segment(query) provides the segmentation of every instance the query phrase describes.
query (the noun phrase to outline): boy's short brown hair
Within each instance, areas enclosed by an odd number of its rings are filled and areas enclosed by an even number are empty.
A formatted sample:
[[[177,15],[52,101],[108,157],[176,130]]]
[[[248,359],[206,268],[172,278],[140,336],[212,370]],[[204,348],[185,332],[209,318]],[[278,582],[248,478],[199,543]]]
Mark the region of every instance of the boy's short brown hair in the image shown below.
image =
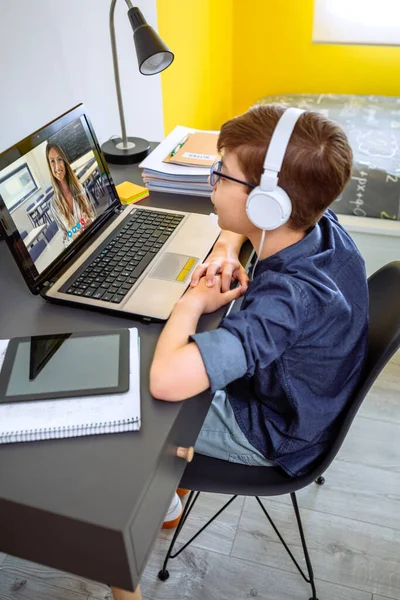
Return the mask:
[[[341,127],[317,112],[307,111],[300,116],[290,140],[279,176],[279,184],[288,194],[292,202],[292,213],[289,224],[293,229],[307,230],[316,223],[330,204],[340,195],[351,175],[352,159],[352,152],[345,134]],[[277,104],[255,106],[247,112],[226,122],[221,129],[218,141],[218,150],[234,151],[237,156],[241,168],[249,183],[259,185],[266,152],[276,125],[286,108]]]

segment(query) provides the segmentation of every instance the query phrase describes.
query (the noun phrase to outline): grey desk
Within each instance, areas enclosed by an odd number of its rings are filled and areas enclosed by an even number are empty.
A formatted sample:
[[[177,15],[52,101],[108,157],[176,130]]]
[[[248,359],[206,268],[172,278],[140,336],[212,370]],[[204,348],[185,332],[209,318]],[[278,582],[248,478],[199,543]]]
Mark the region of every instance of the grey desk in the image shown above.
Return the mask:
[[[173,493],[187,464],[175,455],[177,446],[193,446],[211,400],[208,391],[183,403],[166,403],[154,400],[150,395],[148,385],[149,367],[161,325],[120,318],[79,309],[54,305],[30,294],[3,240],[0,244],[0,338],[49,333],[137,326],[141,339],[141,381],[142,427],[140,432],[0,446],[0,551],[128,590],[136,588]],[[153,193],[142,205],[210,213],[211,205],[209,199]],[[126,179],[141,183],[137,167],[116,167],[111,170],[116,184]],[[222,316],[222,312],[201,318],[200,330],[215,327]]]

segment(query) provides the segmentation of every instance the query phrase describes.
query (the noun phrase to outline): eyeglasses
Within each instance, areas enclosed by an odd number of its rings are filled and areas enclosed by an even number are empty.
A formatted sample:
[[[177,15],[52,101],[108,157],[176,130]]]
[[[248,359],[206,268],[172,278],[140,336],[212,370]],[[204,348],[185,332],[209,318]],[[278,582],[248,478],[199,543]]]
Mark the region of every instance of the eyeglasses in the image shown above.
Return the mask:
[[[241,184],[253,188],[257,187],[256,185],[246,182],[225,174],[221,172],[222,166],[222,161],[220,160],[215,162],[212,166],[210,170],[210,182],[211,186],[215,186],[218,182],[221,177]]]

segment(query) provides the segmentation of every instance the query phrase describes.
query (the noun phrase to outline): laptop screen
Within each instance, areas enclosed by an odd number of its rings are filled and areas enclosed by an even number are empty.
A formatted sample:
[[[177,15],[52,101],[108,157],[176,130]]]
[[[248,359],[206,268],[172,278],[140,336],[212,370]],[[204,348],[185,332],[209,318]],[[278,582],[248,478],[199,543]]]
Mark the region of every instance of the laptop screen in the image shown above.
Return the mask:
[[[80,115],[65,125],[65,119],[60,119],[58,125],[56,121],[15,147],[18,158],[0,170],[0,207],[5,215],[9,231],[17,231],[34,266],[30,262],[30,271],[34,278],[42,273],[67,249],[72,247],[76,242],[117,199],[115,189],[99,155],[98,146],[85,115]],[[20,152],[26,147],[28,152]]]

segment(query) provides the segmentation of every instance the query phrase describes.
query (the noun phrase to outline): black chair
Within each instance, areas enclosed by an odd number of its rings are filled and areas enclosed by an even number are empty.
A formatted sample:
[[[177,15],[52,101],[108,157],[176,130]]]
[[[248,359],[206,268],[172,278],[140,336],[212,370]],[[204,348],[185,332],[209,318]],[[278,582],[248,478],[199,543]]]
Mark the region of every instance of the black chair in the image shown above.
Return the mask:
[[[44,232],[44,235],[48,243],[49,243],[54,236],[58,229],[57,223],[54,221],[53,220]]]
[[[99,195],[98,187],[97,186],[96,181],[92,181],[85,186],[86,193],[89,199],[91,199],[92,198],[97,206],[99,205],[98,197]]]
[[[50,188],[49,192],[46,192],[46,195],[37,212],[38,214],[38,222],[42,221],[42,224],[47,225],[51,225],[52,219],[50,213],[50,201],[54,194],[54,189]]]
[[[35,206],[35,203],[31,203],[26,209],[27,215],[31,222],[34,227],[37,226],[37,217],[36,212],[38,211],[32,211],[31,213],[27,213]]]
[[[29,252],[31,257],[34,262],[36,261],[46,247],[46,243],[43,239],[39,241],[29,250]]]
[[[26,210],[29,217],[34,227],[37,227],[40,223],[39,224],[40,216],[39,218],[40,212],[40,208],[39,204],[44,197],[44,194],[42,194],[36,198],[35,202],[29,205]],[[34,210],[30,213],[28,213],[28,211],[36,206],[36,210]]]
[[[317,600],[313,571],[306,543],[296,496],[296,492],[314,481],[322,485],[325,481],[322,475],[333,461],[345,438],[356,414],[372,385],[384,367],[400,346],[400,262],[394,262],[385,266],[370,277],[368,281],[370,304],[369,350],[365,374],[353,401],[344,417],[338,434],[328,454],[308,474],[292,478],[286,475],[280,468],[244,466],[196,454],[192,462],[187,466],[179,486],[191,490],[180,521],[169,548],[162,568],[158,575],[164,582],[169,576],[167,569],[168,560],[177,557],[238,495],[255,496],[261,508],[304,580],[311,585],[312,593],[310,600]],[[298,526],[308,573],[307,577],[294,557],[258,496],[275,496],[290,493]],[[233,495],[220,511],[176,553],[172,555],[172,550],[182,528],[201,491]]]
[[[77,171],[76,175],[78,179],[79,180],[85,173],[87,169],[87,168],[86,164],[85,166],[78,171]]]

